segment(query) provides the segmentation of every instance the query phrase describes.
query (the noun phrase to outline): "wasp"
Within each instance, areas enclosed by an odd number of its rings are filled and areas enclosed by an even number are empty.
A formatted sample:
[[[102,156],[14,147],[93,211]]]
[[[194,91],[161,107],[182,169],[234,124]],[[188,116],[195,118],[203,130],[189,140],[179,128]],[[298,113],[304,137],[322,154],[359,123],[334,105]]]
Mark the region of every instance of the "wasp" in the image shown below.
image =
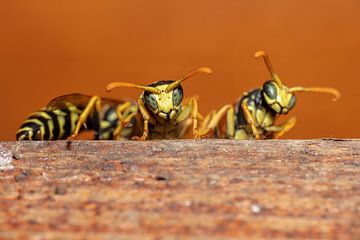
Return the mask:
[[[55,140],[68,139],[69,141],[76,138],[81,131],[85,129],[95,131],[95,139],[134,139],[143,140],[147,139],[176,138],[184,136],[189,126],[193,123],[193,133],[197,138],[198,119],[202,117],[198,112],[198,105],[195,97],[190,98],[185,106],[182,106],[183,96],[183,89],[180,83],[194,75],[201,72],[211,74],[211,68],[201,67],[190,72],[177,80],[164,80],[156,82],[147,86],[142,86],[130,83],[118,82],[112,82],[106,86],[107,92],[116,87],[132,87],[144,90],[137,102],[132,100],[119,100],[81,94],[71,94],[58,97],[50,101],[46,107],[30,115],[23,123],[17,132],[16,136],[17,140]]]
[[[111,82],[106,86],[106,90],[110,91],[116,87],[135,88],[143,90],[137,101],[138,111],[129,116],[124,116],[126,102],[118,107],[116,112],[119,120],[119,124],[114,134],[117,135],[122,132],[122,128],[127,125],[132,118],[136,117],[136,129],[141,131],[140,136],[133,135],[132,139],[140,140],[153,139],[160,139],[183,138],[192,123],[192,132],[195,138],[200,137],[198,130],[198,122],[201,116],[198,110],[198,105],[196,97],[191,97],[184,106],[182,105],[184,93],[181,83],[196,74],[201,73],[211,74],[212,70],[207,67],[200,67],[188,73],[176,80],[162,80],[145,86],[124,82]]]
[[[117,106],[124,106],[125,101],[106,98],[101,98],[98,96],[92,96],[74,93],[57,97],[50,101],[45,108],[31,114],[22,124],[17,132],[16,137],[17,140],[52,140],[71,139],[77,136],[79,132],[85,129],[90,130],[94,130],[95,134],[95,139],[105,140],[114,138],[115,131],[118,126],[118,119],[116,113]],[[138,110],[136,102],[127,101],[126,108],[124,112],[124,116],[131,115]],[[129,138],[133,132],[134,118],[127,127],[123,128],[121,135],[122,138]],[[96,102],[96,108],[92,107]]]
[[[339,100],[340,94],[337,89],[326,87],[290,87],[285,86],[273,69],[270,59],[264,51],[256,51],[255,58],[262,57],[271,75],[271,79],[265,82],[261,88],[252,90],[243,94],[235,104],[226,105],[217,112],[212,112],[206,116],[201,127],[203,135],[213,133],[215,137],[220,138],[249,139],[275,139],[280,137],[294,127],[297,118],[293,117],[281,125],[275,125],[275,120],[281,115],[286,115],[295,105],[296,101],[295,92],[311,92],[326,93],[334,95],[334,101]]]

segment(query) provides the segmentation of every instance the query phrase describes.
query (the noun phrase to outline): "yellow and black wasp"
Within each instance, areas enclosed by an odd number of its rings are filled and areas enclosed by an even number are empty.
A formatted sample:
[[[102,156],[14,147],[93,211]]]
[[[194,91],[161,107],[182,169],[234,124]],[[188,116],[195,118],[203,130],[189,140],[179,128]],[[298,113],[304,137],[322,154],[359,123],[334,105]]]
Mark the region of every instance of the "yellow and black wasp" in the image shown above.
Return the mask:
[[[67,94],[69,95],[60,96],[50,101],[47,106],[39,111],[32,113],[22,124],[17,132],[16,136],[17,140],[59,140],[74,137],[82,130],[86,129],[95,131],[95,139],[113,139],[115,130],[118,126],[118,119],[116,114],[116,110],[118,106],[123,104],[125,101],[104,98],[100,100],[100,96],[90,96],[82,94]],[[123,130],[121,134],[121,138],[129,138],[133,132],[133,127],[135,119],[132,119],[129,123]],[[128,101],[127,109],[123,112],[125,116],[130,115],[138,110],[136,102]],[[95,101],[98,104],[96,109],[90,107]],[[79,124],[80,119],[84,120]]]
[[[118,127],[115,131],[115,136],[122,131],[122,127],[127,125],[134,115],[136,119],[136,129],[141,131],[140,136],[134,135],[133,139],[143,140],[148,139],[160,139],[183,138],[188,129],[192,125],[192,130],[194,137],[199,137],[198,128],[198,121],[201,116],[198,112],[198,104],[195,97],[191,97],[184,106],[182,105],[184,93],[181,83],[197,73],[204,73],[211,74],[212,72],[210,68],[206,67],[200,67],[190,72],[176,80],[164,80],[153,83],[147,86],[136,85],[132,83],[118,82],[109,83],[106,87],[106,91],[110,91],[114,88],[119,87],[136,88],[144,90],[138,99],[138,111],[129,117],[124,116],[125,105],[129,103],[126,102],[118,107],[117,114],[120,123]]]
[[[85,95],[81,94],[71,94],[58,97],[50,101],[48,105],[43,109],[30,115],[19,128],[16,136],[18,140],[48,140],[73,139],[79,134],[82,129],[95,130],[95,139],[137,139],[141,140],[150,139],[180,138],[184,136],[191,124],[193,125],[193,133],[197,138],[198,119],[200,115],[198,112],[198,106],[196,98],[190,98],[185,106],[182,106],[184,92],[180,83],[194,75],[201,72],[210,74],[212,69],[205,67],[201,67],[176,80],[165,80],[156,82],[147,86],[142,86],[130,83],[117,82],[113,82],[107,85],[106,89],[109,91],[116,87],[128,87],[139,88],[144,90],[137,102],[129,100],[124,101]]]
[[[269,58],[264,51],[259,51],[255,53],[255,58],[263,57],[265,63],[271,75],[271,80],[266,81],[261,88],[255,89],[245,93],[234,105],[226,105],[220,109],[217,113],[213,112],[206,116],[201,128],[204,135],[213,131],[215,137],[222,138],[247,139],[257,139],[278,138],[291,129],[296,124],[296,119],[294,116],[281,125],[275,125],[275,120],[279,115],[286,114],[294,107],[296,100],[294,93],[299,92],[313,92],[328,93],[334,95],[334,100],[336,100],[341,96],[337,89],[325,87],[288,87],[284,85],[278,76],[274,71]]]

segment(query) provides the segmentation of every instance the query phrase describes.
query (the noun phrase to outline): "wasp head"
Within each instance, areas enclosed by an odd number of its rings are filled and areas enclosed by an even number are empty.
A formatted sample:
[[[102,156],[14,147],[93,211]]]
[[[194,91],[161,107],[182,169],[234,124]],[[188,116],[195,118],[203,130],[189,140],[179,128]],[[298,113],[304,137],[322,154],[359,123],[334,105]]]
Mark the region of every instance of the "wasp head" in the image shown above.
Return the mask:
[[[179,83],[174,89],[168,90],[168,87],[176,81],[169,80],[167,81],[160,81],[153,84],[149,85],[149,87],[153,87],[159,90],[159,93],[150,92],[145,90],[143,95],[143,99],[146,107],[154,114],[164,119],[168,120],[172,120],[176,116],[177,112],[181,109],[181,105],[183,98],[183,91],[182,87]]]
[[[156,82],[147,86],[143,86],[130,83],[118,82],[112,82],[107,85],[106,90],[109,91],[116,87],[130,87],[134,88],[143,89],[144,91],[141,97],[142,102],[144,102],[145,107],[149,110],[155,115],[163,119],[168,120],[172,120],[177,114],[181,109],[181,105],[183,98],[183,90],[180,84],[182,82],[194,75],[201,72],[209,74],[213,71],[207,67],[200,67],[188,73],[177,80],[164,80]]]
[[[268,105],[272,109],[277,113],[280,114],[287,114],[294,106],[296,102],[296,98],[294,94],[290,92],[288,88],[286,86],[277,84],[278,83],[272,80],[269,80],[264,83],[262,88],[262,92],[265,100]]]
[[[281,83],[282,82],[276,73],[275,73],[268,56],[264,51],[259,51],[255,53],[255,58],[263,57],[265,63],[271,75],[272,79],[264,83],[262,89],[263,95],[267,104],[278,114],[287,114],[294,106],[296,102],[296,98],[293,92],[315,92],[328,93],[334,95],[334,100],[336,100],[340,97],[340,93],[337,89],[325,87],[295,87],[289,88]]]

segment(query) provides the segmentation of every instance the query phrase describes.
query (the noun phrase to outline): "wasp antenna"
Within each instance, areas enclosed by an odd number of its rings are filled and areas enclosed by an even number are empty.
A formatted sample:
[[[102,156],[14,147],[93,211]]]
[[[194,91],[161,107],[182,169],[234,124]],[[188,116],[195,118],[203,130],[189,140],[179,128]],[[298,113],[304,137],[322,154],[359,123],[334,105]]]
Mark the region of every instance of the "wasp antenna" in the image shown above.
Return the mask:
[[[202,73],[211,74],[212,72],[213,71],[209,68],[207,67],[200,67],[196,69],[191,71],[183,76],[176,81],[179,81],[181,82],[189,78],[198,73]]]
[[[137,84],[122,82],[112,82],[108,84],[107,83],[106,90],[107,92],[111,91],[114,88],[118,87],[133,88],[141,89],[147,91],[158,94],[160,93],[160,90],[159,90],[154,87],[138,85]]]
[[[282,85],[282,83],[276,73],[275,75],[274,69],[271,63],[270,59],[266,53],[265,51],[259,50],[261,51],[257,51],[254,55],[255,58],[263,57],[263,59],[274,81],[275,81],[280,85]]]
[[[174,82],[169,85],[166,89],[165,91],[168,92],[172,90],[177,87],[180,83],[186,80],[196,74],[201,73],[211,74],[212,72],[212,70],[208,67],[200,67],[198,68],[193,70],[183,76]]]
[[[269,71],[272,76],[275,74],[270,59],[266,53],[265,51],[259,50],[261,51],[257,51],[254,55],[255,58],[263,57],[265,63]]]
[[[335,88],[321,87],[307,87],[309,88],[303,87],[294,87],[289,89],[289,91],[293,93],[294,92],[311,92],[328,93],[334,95],[333,101],[337,101],[340,97],[341,96],[340,92],[336,89]]]

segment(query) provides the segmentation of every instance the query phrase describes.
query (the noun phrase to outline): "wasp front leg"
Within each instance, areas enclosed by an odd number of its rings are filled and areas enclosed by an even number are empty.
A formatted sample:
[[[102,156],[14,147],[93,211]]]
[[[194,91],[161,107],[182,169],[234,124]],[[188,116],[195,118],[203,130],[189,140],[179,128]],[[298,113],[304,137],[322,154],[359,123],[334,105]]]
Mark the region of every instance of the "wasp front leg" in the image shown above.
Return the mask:
[[[248,104],[244,101],[243,103],[242,101],[241,107],[244,113],[245,118],[248,123],[249,124],[253,134],[256,140],[258,140],[260,139],[260,135],[257,129],[256,122],[256,121],[252,115],[248,107]]]
[[[193,129],[193,134],[195,138],[199,138],[198,129],[198,119],[203,117],[198,113],[198,105],[197,101],[195,97],[191,97],[181,112],[175,120],[176,123],[179,123],[183,121],[188,118],[189,115],[191,114]]]
[[[272,138],[276,139],[282,136],[283,135],[295,126],[296,122],[296,118],[295,117],[291,117],[293,118],[288,119],[285,123],[279,126],[271,126],[265,127],[265,130],[270,132],[274,132],[273,136]]]
[[[213,129],[208,128],[209,125],[211,120],[213,119],[216,114],[216,112],[217,111],[213,110],[208,114],[207,114],[203,120],[201,122],[200,126],[199,135],[202,137],[209,134]]]
[[[140,97],[138,100],[138,106],[143,119],[143,133],[141,137],[137,136],[135,136],[131,139],[145,141],[149,134],[148,126],[149,122],[153,124],[156,124],[156,121],[152,118],[147,110],[143,101]]]
[[[98,96],[93,96],[89,101],[89,102],[81,114],[75,127],[75,129],[72,134],[67,140],[70,141],[76,138],[78,135],[82,126],[85,124],[90,114],[94,109],[95,107],[95,112],[96,110],[98,115],[101,111],[101,98]],[[100,120],[96,121],[99,122],[99,121]]]

